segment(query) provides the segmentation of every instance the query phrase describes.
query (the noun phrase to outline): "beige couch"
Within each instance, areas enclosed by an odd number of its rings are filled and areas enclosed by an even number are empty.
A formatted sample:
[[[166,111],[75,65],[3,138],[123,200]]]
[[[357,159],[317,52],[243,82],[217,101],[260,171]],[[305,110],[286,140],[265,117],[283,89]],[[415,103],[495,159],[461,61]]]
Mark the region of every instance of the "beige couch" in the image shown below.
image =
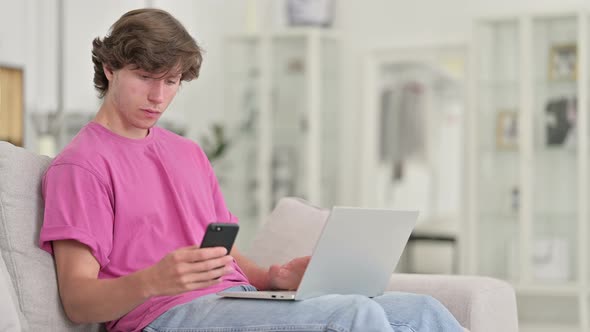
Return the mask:
[[[98,324],[74,325],[67,320],[59,300],[54,264],[51,256],[37,247],[37,240],[42,218],[43,203],[40,192],[40,181],[50,159],[0,141],[0,331],[98,331],[104,328]],[[516,304],[514,290],[507,283],[486,277],[394,274],[391,279],[390,290],[406,291],[433,295],[443,303],[465,327],[474,332],[495,331],[513,332],[518,330]],[[287,198],[282,200],[271,214],[248,253],[258,264],[267,265],[276,262],[284,262],[293,257],[310,254],[327,214],[326,210],[313,207],[298,199]]]

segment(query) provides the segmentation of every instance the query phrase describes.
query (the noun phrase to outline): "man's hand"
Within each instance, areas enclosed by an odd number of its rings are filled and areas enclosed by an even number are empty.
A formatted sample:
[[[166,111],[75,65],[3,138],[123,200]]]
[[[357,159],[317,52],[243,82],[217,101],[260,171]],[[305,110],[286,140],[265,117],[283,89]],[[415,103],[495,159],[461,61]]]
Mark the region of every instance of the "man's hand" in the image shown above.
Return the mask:
[[[222,282],[220,278],[234,271],[231,265],[233,258],[226,254],[226,249],[222,247],[208,248],[201,248],[194,246],[179,249],[166,255],[162,260],[153,266],[142,271],[144,275],[145,284],[148,297],[167,295],[174,295],[197,289],[208,287]]]
[[[269,284],[272,289],[295,290],[298,288],[304,273],[310,261],[310,256],[306,256],[304,257],[296,258],[281,266],[279,265],[273,265],[270,267],[268,272],[269,276]]]

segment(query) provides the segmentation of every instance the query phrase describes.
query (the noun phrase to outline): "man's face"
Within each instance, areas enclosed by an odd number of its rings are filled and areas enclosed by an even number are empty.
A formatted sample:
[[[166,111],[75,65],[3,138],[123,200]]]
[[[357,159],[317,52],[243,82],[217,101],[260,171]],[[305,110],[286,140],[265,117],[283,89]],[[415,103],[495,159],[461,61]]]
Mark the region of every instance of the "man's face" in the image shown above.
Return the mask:
[[[181,75],[173,72],[165,74],[159,73],[150,73],[140,69],[136,69],[130,66],[127,66],[123,68],[115,71],[110,71],[105,68],[105,73],[109,81],[109,86],[107,96],[107,100],[114,108],[120,128],[126,131],[146,130],[154,126],[158,119],[167,108],[176,94],[179,88]]]

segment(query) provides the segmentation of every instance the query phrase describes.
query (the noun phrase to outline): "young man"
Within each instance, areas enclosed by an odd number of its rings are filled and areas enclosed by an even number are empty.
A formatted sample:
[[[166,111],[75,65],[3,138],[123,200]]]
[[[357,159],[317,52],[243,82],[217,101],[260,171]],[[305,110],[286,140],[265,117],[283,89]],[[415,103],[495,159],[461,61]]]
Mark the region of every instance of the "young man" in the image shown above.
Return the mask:
[[[234,249],[227,256],[224,248],[198,248],[206,227],[211,222],[237,222],[236,218],[227,210],[211,165],[198,145],[154,125],[176,95],[181,81],[190,81],[198,76],[202,58],[200,48],[179,22],[166,12],[155,9],[141,9],[126,13],[111,27],[110,36],[93,41],[94,83],[103,102],[94,120],[86,125],[50,166],[44,178],[45,216],[40,236],[40,246],[55,256],[61,300],[68,317],[75,322],[106,322],[109,331],[254,331],[460,331],[459,325],[446,309],[432,298],[406,294],[389,294],[371,300],[360,296],[326,296],[293,303],[220,299],[214,293],[227,288],[247,289],[296,289],[309,260],[307,256],[266,270],[257,266]]]

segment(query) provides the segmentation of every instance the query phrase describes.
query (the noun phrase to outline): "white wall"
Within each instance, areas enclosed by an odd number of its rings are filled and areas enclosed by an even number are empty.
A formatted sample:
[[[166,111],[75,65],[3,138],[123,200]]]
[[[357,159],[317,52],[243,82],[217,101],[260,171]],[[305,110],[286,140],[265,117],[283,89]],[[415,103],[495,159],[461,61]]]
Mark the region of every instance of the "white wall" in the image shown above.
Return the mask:
[[[44,111],[55,109],[56,99],[55,68],[46,64],[54,63],[56,51],[53,40],[55,39],[55,6],[52,2],[30,0],[20,1],[0,0],[0,65],[17,67],[24,69],[25,101],[25,108],[27,112],[31,110]],[[34,137],[30,119],[25,118],[25,147],[34,144]]]
[[[0,58],[2,64],[19,66],[24,64],[23,60],[26,52],[26,44],[22,41],[25,41],[26,26],[23,18],[26,17],[26,2],[20,1],[0,0],[0,5],[2,9],[0,12]]]
[[[0,64],[23,68],[25,77],[25,146],[33,151],[37,149],[35,130],[29,115],[33,113],[41,113],[56,112],[58,105],[58,89],[59,79],[57,66],[58,52],[57,0],[30,0],[20,1],[0,0]],[[93,37],[105,34],[109,26],[122,13],[124,9],[143,5],[143,1],[117,1],[113,0],[100,2],[64,0],[64,25],[65,25],[63,58],[64,62],[64,107],[66,111],[82,111],[92,112],[96,110],[97,100],[92,83],[92,64],[90,58],[90,46]]]
[[[26,2],[11,2],[7,0],[0,0],[0,34],[0,65],[20,68],[24,68],[27,61],[26,57],[27,51],[27,43],[23,42],[27,34],[26,24],[22,19],[25,15],[27,4]],[[24,80],[25,90],[31,89],[31,82],[33,81],[29,72],[25,70],[24,75]],[[26,94],[25,95],[25,108],[29,101]],[[28,143],[26,137],[24,143]]]
[[[199,78],[191,82],[185,82],[175,100],[165,116],[172,116],[176,113],[182,114],[180,118],[186,121],[189,126],[188,136],[193,139],[198,140],[208,129],[211,123],[223,119],[224,100],[223,81],[224,59],[222,39],[225,35],[243,29],[245,22],[245,1],[219,0],[201,0],[197,1],[185,0],[160,0],[154,2],[154,6],[168,11],[181,21],[200,46],[205,50],[203,62]]]
[[[91,40],[97,36],[104,36],[110,26],[125,10],[150,4],[168,10],[182,22],[206,51],[201,76],[198,80],[184,85],[166,117],[183,120],[189,125],[189,136],[195,139],[200,138],[211,122],[223,119],[224,97],[222,74],[224,65],[222,38],[225,34],[243,31],[248,26],[252,27],[251,6],[256,5],[260,28],[270,25],[277,29],[284,25],[284,1],[254,0],[243,1],[227,0],[158,0],[154,1],[134,0],[110,0],[106,1],[82,0],[64,0],[66,17],[65,24],[65,106],[67,110],[80,110],[95,111],[98,102],[92,84],[92,64],[90,60]],[[342,34],[343,80],[342,107],[343,143],[341,176],[343,188],[341,204],[354,204],[359,202],[359,174],[360,126],[362,119],[362,61],[368,52],[380,48],[469,42],[472,20],[477,17],[515,14],[530,11],[560,11],[589,6],[585,0],[449,0],[445,1],[423,0],[408,1],[396,0],[338,0],[336,4],[335,28]],[[55,0],[28,0],[22,1],[0,0],[0,64],[25,66],[26,102],[27,111],[48,111],[56,108],[55,39],[56,35]],[[24,143],[34,148],[29,129]]]
[[[98,36],[102,37],[107,33],[110,26],[126,11],[148,5],[166,10],[176,17],[205,50],[203,67],[199,79],[192,82],[184,82],[177,97],[163,118],[179,123],[189,123],[189,134],[203,131],[210,122],[215,120],[222,109],[223,93],[221,83],[221,72],[223,68],[221,61],[221,38],[238,20],[241,1],[231,5],[228,1],[204,0],[197,1],[183,0],[158,0],[154,1],[134,0],[86,1],[66,0],[66,10],[65,95],[65,109],[72,111],[77,110],[95,112],[98,104],[96,93],[92,84],[93,69],[90,57],[92,40]]]
[[[145,6],[145,0],[112,0],[92,1],[64,0],[64,90],[64,109],[68,112],[81,112],[96,113],[99,103],[93,84],[93,64],[91,60],[92,40],[97,37],[104,37],[110,27],[121,15],[129,10]]]
[[[222,119],[223,99],[222,74],[223,70],[222,37],[228,33],[241,30],[245,24],[243,14],[246,2],[226,0],[159,0],[155,1],[139,0],[64,0],[64,41],[63,60],[64,108],[66,112],[77,112],[94,113],[100,104],[93,86],[93,65],[91,61],[92,40],[96,37],[103,37],[115,21],[128,10],[149,5],[167,10],[180,20],[205,50],[203,66],[199,80],[184,84],[164,118],[189,125],[189,136],[197,138],[208,128],[210,123]],[[25,103],[26,113],[37,112],[54,112],[57,107],[58,82],[57,67],[57,0],[28,0],[22,1],[0,0],[0,64],[25,68]],[[27,119],[25,146],[33,150],[37,149],[34,132]]]

